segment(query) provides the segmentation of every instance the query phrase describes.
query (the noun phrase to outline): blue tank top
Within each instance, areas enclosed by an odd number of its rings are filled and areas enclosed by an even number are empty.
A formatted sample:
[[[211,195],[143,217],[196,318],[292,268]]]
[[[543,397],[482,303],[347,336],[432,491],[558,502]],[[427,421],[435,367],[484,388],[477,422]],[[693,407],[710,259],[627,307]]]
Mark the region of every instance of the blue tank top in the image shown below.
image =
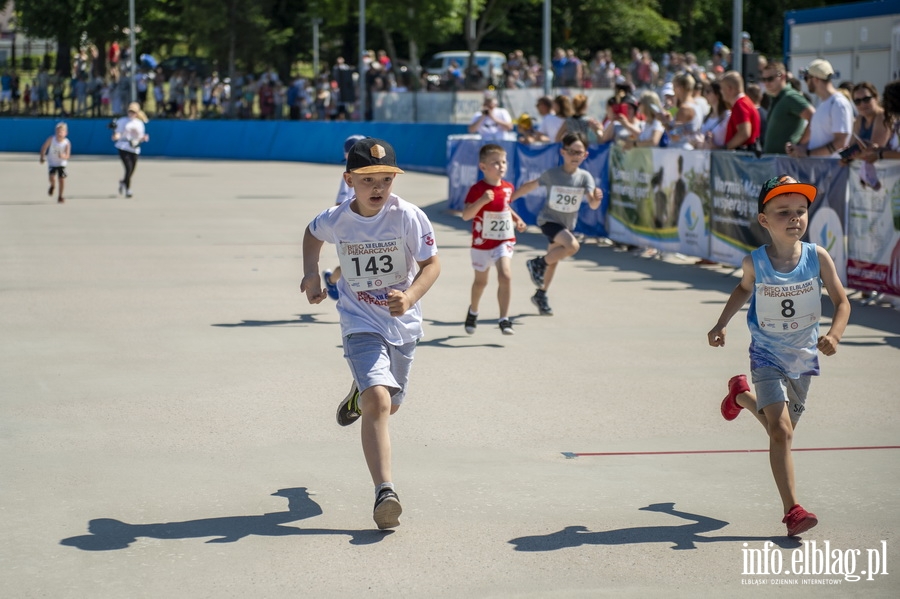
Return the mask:
[[[819,276],[820,268],[815,244],[803,242],[800,260],[792,272],[784,273],[775,270],[763,246],[751,252],[755,273],[755,289],[750,301],[747,319],[751,335],[750,356],[751,368],[774,367],[795,379],[803,375],[819,375],[817,344],[821,314],[821,295],[822,283]]]
[[[859,139],[867,142],[871,141],[871,139],[874,127],[874,122],[875,120],[874,117],[867,127],[865,124],[865,119],[861,119],[860,123],[860,127],[858,135]]]

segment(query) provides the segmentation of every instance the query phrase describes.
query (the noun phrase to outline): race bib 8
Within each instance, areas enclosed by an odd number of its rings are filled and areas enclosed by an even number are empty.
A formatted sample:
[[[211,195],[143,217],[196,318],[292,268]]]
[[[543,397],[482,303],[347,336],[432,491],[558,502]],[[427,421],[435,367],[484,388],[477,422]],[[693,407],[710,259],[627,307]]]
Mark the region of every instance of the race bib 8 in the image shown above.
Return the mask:
[[[484,211],[482,219],[482,237],[485,239],[498,240],[506,240],[514,237],[513,230],[513,220],[509,209],[501,212]]]
[[[550,208],[556,211],[564,213],[574,213],[578,212],[584,193],[584,189],[579,187],[553,186],[550,189],[550,195],[549,202]]]
[[[768,332],[781,333],[788,333],[804,329],[817,324],[821,317],[821,290],[818,278],[786,285],[756,284],[755,300],[757,316],[760,328]]]
[[[402,239],[392,240],[360,242],[340,242],[338,246],[339,260],[343,277],[352,289],[362,291],[386,288],[407,281],[408,267]]]

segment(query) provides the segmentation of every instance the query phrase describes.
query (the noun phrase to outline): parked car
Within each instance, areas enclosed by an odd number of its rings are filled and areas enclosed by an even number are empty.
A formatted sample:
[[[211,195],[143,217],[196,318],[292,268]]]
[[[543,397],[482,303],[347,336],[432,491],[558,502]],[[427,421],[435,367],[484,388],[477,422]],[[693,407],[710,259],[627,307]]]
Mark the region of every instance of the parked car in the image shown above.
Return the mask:
[[[434,76],[440,77],[450,66],[451,62],[455,62],[464,74],[468,65],[470,52],[466,51],[445,51],[436,53],[425,65],[425,71],[430,80]],[[485,51],[477,51],[475,55],[475,62],[484,75],[496,86],[503,80],[503,72],[506,59],[505,55],[499,52]]]

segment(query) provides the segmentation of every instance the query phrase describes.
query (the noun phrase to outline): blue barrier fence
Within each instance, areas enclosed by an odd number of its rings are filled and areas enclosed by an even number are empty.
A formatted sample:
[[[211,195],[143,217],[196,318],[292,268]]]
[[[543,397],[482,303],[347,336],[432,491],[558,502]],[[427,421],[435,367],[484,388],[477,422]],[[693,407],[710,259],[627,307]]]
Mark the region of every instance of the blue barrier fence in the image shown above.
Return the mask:
[[[152,157],[245,160],[271,160],[331,164],[343,162],[343,142],[349,135],[358,134],[382,138],[390,142],[395,148],[400,166],[411,171],[444,174],[447,166],[446,145],[447,136],[466,133],[466,126],[450,124],[418,124],[334,121],[231,121],[203,120],[189,121],[160,119],[150,121],[146,128],[151,140],[142,147],[142,155]],[[54,131],[54,126],[58,119],[42,118],[0,118],[0,152],[38,152],[41,145]],[[111,155],[116,153],[110,138],[109,119],[75,119],[67,121],[74,154]]]

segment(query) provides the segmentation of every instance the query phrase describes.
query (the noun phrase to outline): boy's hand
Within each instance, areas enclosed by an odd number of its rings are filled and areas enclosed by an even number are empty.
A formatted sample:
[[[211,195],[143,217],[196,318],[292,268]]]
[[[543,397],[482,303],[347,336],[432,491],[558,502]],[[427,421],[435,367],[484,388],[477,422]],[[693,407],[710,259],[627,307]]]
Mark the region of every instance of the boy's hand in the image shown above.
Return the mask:
[[[708,332],[708,341],[710,346],[715,347],[725,346],[725,328],[717,326]]]
[[[599,187],[595,187],[593,196],[594,194],[595,201],[599,202],[602,201],[603,197],[603,192]]]
[[[829,356],[833,355],[836,353],[838,342],[835,338],[830,335],[825,335],[818,338],[817,347],[824,355]]]
[[[515,224],[517,231],[522,232],[524,232],[527,228],[527,226],[524,220],[520,219],[518,219]]]
[[[319,275],[317,273],[304,276],[301,282],[300,288],[301,292],[305,292],[309,303],[312,304],[317,304],[322,302],[327,296],[327,292],[321,288],[321,280]]]
[[[391,316],[397,317],[403,315],[411,306],[410,298],[402,291],[392,289],[387,293],[388,305]]]
[[[482,201],[486,201],[488,203],[492,202],[494,198],[494,194],[492,190],[486,190],[482,197],[481,198]]]
[[[43,164],[45,161],[45,159],[43,155],[41,155],[39,159],[40,164]]]

